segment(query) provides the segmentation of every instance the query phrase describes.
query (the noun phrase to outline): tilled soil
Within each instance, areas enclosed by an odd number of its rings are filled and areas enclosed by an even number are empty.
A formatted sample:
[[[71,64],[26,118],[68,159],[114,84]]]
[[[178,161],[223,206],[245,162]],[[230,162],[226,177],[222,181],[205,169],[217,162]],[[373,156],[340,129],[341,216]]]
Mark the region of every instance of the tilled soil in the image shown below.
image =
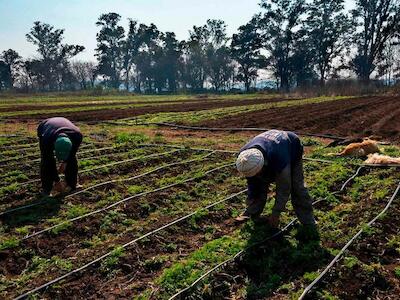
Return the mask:
[[[320,272],[334,258],[325,249],[329,248],[338,249],[344,246],[344,241],[321,240],[322,248],[310,247],[307,251],[307,255],[315,256],[312,260],[304,258],[304,262],[290,265],[284,257],[286,250],[288,255],[299,250],[301,246],[291,249],[287,241],[282,237],[269,242],[266,246],[247,252],[241,259],[227,265],[213,274],[208,280],[207,295],[214,299],[247,299],[243,294],[245,290],[249,291],[248,284],[252,282],[261,289],[267,280],[271,281],[271,273],[275,272],[279,277],[280,284],[289,283],[290,287],[278,289],[273,286],[269,287],[269,291],[261,291],[260,297],[255,296],[256,292],[252,291],[252,295],[249,299],[291,299],[288,291],[300,291],[307,285],[302,277],[307,272]],[[317,287],[317,291],[327,290],[339,299],[398,299],[400,288],[400,282],[393,271],[399,262],[399,255],[396,249],[396,245],[388,247],[388,239],[399,235],[399,204],[395,204],[390,208],[384,220],[379,220],[372,228],[377,228],[380,232],[369,234],[363,234],[361,239],[356,240],[350,248],[350,255],[356,257],[366,265],[375,264],[380,266],[373,271],[363,271],[359,265],[349,269],[343,265],[343,260],[338,261],[336,266]],[[352,210],[340,216],[341,220],[339,227],[342,236],[347,236],[346,241],[359,229],[361,225],[366,223],[385,207],[391,194],[387,197],[378,201],[373,200],[370,194],[374,191],[368,191],[362,198],[357,206]],[[261,261],[263,256],[273,256],[276,251],[281,251],[282,260],[275,265],[267,266],[265,271],[254,264],[255,256]],[[191,292],[202,294],[205,290],[201,285]],[[306,299],[327,299],[319,297],[314,293],[310,293]],[[327,213],[334,208],[324,206],[323,210]]]
[[[363,137],[370,136],[394,142],[398,144],[400,139],[400,96],[394,97],[365,97],[343,100],[338,100],[320,103],[278,108],[272,108],[256,112],[246,113],[220,118],[216,120],[206,121],[196,124],[196,126],[217,127],[254,127],[273,128],[296,131],[305,133],[328,134],[346,137]]]
[[[395,273],[395,268],[399,266],[399,253],[396,249],[396,245],[388,246],[388,240],[400,235],[400,218],[398,218],[400,211],[400,206],[395,202],[383,220],[378,220],[374,227],[379,231],[371,235],[365,234],[351,246],[347,255],[357,257],[361,263],[368,266],[372,266],[371,270],[367,270],[359,264],[351,267],[340,264],[335,269],[326,279],[321,285],[325,289],[335,296],[344,299],[397,299],[400,294],[400,282],[399,278]],[[345,283],[346,288],[342,289]]]
[[[47,104],[43,105],[39,104],[32,104],[12,105],[5,107],[0,107],[0,112],[9,112],[26,111],[33,110],[37,111],[42,110],[51,110],[69,108],[76,108],[81,107],[81,108],[97,106],[103,106],[132,105],[132,106],[139,105],[144,105],[148,106],[156,104],[172,105],[187,104],[199,102],[205,103],[212,102],[228,102],[233,101],[228,99],[210,98],[196,98],[181,100],[173,100],[165,101],[167,100],[145,101],[132,100],[120,101],[114,101],[107,102],[107,100],[99,101],[92,101],[88,100],[87,103],[59,104]],[[276,101],[276,98],[265,98],[266,101]]]
[[[169,255],[183,257],[200,246],[205,240],[204,231],[207,225],[218,224],[212,238],[217,238],[227,233],[234,228],[233,223],[225,221],[230,219],[230,209],[213,212],[204,218],[197,228],[179,225],[170,229],[166,232],[160,234],[133,247],[133,250],[129,250],[129,255],[122,259],[115,268],[117,272],[118,280],[110,280],[109,274],[102,272],[97,268],[88,270],[82,274],[80,280],[74,279],[61,288],[48,292],[48,299],[61,298],[80,297],[107,298],[111,295],[117,295],[125,297],[134,295],[147,288],[147,282],[152,280],[165,267],[171,264],[167,260],[155,268],[146,266],[143,262],[159,255]],[[56,255],[63,257],[74,256],[81,247],[79,238],[90,236],[101,221],[90,219],[79,224],[71,231],[67,231],[56,236],[28,241],[25,246],[45,257]],[[17,255],[12,251],[3,251],[1,269],[9,276],[19,275],[30,262],[25,257]],[[96,257],[114,244],[123,244],[137,236],[136,232],[132,232],[107,242],[99,248],[91,249],[96,253]],[[124,210],[127,216],[136,219],[145,218],[137,203],[128,203]],[[157,206],[164,206],[166,199],[172,195],[168,193],[162,193],[155,196],[147,197],[144,202]],[[146,230],[154,229],[177,218],[165,215],[152,224]],[[127,289],[118,289],[126,280],[135,272],[135,287]],[[85,255],[77,257],[75,263],[79,264],[90,259],[91,250]],[[34,287],[43,283],[44,278],[37,278],[29,283]],[[173,253],[164,246],[171,243],[177,244],[177,250]],[[189,206],[198,207],[198,199],[196,199]],[[119,231],[116,226],[115,235]]]
[[[63,116],[73,121],[84,121],[93,122],[118,119],[123,118],[139,116],[139,115],[166,112],[184,112],[231,107],[278,102],[287,101],[296,99],[286,99],[278,98],[274,99],[268,98],[266,99],[254,99],[232,100],[208,101],[207,100],[194,102],[184,102],[177,104],[171,104],[152,106],[152,105],[133,108],[109,109],[103,109],[87,111],[83,109],[80,111],[63,113]],[[57,116],[61,113],[44,113],[46,112],[32,115],[26,114],[27,115],[5,117],[6,121],[8,119],[16,121],[35,121]]]

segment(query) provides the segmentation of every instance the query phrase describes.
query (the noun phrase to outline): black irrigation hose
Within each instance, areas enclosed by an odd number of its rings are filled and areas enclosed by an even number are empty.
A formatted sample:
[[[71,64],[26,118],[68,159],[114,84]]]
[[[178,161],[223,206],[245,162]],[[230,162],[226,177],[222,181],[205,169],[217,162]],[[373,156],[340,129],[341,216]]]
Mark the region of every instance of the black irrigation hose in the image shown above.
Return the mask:
[[[22,144],[20,147],[8,150],[3,150],[0,152],[0,156],[4,151],[21,152],[30,151],[34,151],[38,149],[36,146],[38,146],[38,143],[33,143],[31,144],[27,144],[22,146]],[[84,144],[80,146],[80,149],[92,147],[90,146],[97,146],[93,144]],[[36,154],[39,154],[39,152],[36,152]],[[23,156],[22,158],[24,158]]]
[[[65,196],[64,199],[67,199],[77,195],[96,188],[113,183],[118,182],[124,182],[133,180],[137,179],[166,168],[178,165],[185,164],[205,159],[215,153],[212,152],[200,158],[173,163],[161,166],[147,172],[143,173],[137,175],[132,177],[112,180],[100,183],[83,189],[72,193]],[[13,212],[22,210],[40,205],[49,201],[47,200],[43,200],[38,202],[23,206],[11,209],[0,213],[0,216],[2,216]]]
[[[232,199],[248,191],[246,189],[231,195],[214,203],[204,207],[196,210],[188,214],[169,223],[162,226],[139,237],[133,240],[128,242],[121,246],[122,248],[126,248],[158,232],[170,227],[187,219],[191,217],[200,211],[207,209],[207,210],[222,203]],[[14,299],[16,300],[23,299],[52,285],[74,274],[78,273],[99,262],[113,254],[113,250],[107,253],[88,263],[83,266],[63,275],[38,287],[23,294]]]
[[[143,146],[160,146],[173,148],[180,149],[188,149],[198,151],[208,151],[212,152],[213,151],[223,153],[228,153],[237,154],[238,156],[239,152],[238,151],[230,150],[211,149],[209,148],[197,148],[187,147],[179,145],[167,144],[143,144]],[[400,168],[400,164],[369,164],[363,163],[359,164],[351,162],[349,164],[358,166],[375,168],[376,167]],[[331,164],[336,162],[333,160],[328,160],[303,157],[303,160],[308,161],[312,161]]]
[[[0,160],[0,163],[4,163],[6,162],[24,159],[30,158],[37,157],[39,153],[32,153],[34,154],[30,154],[20,157],[11,157],[6,159]],[[110,147],[106,147],[95,149],[86,150],[78,152],[77,155],[78,155],[95,152],[99,152],[107,150],[117,149],[119,147],[115,147],[111,146]],[[39,162],[40,160],[40,158],[32,160],[29,162]]]
[[[148,195],[157,192],[169,189],[173,187],[187,183],[206,176],[214,172],[230,166],[235,165],[231,163],[213,169],[206,172],[201,176],[194,177],[187,179],[152,190],[133,195],[118,201],[105,207],[98,209],[77,217],[64,221],[60,223],[31,234],[21,239],[26,240],[52,230],[56,228],[85,218],[102,212],[107,211],[114,207],[126,202],[130,201],[130,200]]]
[[[174,148],[179,149],[187,149],[195,151],[199,151],[216,152],[224,153],[237,154],[238,156],[239,152],[238,151],[230,150],[213,149],[209,148],[186,147],[185,146],[169,144],[143,144],[143,146],[158,146]],[[329,163],[330,164],[335,162],[331,160],[316,159],[312,158],[311,158],[303,157],[303,160],[319,162],[325,163]]]
[[[2,152],[5,151],[20,151],[28,149],[32,149],[32,147],[37,145],[37,143],[31,143],[27,144],[17,145],[1,147]]]
[[[80,171],[79,174],[86,173],[113,166],[122,164],[126,163],[143,159],[151,158],[175,153],[180,151],[182,150],[175,150],[173,151],[164,152],[162,153],[152,154],[145,156],[136,157],[129,159],[124,160],[110,163],[90,168]],[[33,180],[21,183],[17,183],[19,187],[20,186],[23,187],[33,183],[40,182],[40,179],[35,179]]]
[[[234,255],[222,262],[217,265],[202,275],[191,284],[185,288],[179,291],[168,299],[172,300],[183,294],[191,289],[206,278],[209,275],[215,271],[221,268],[229,263],[234,261],[244,253],[250,249],[276,237],[284,232],[295,223],[297,219],[293,218],[286,226],[273,235],[261,241],[251,245],[241,250]],[[346,187],[354,178],[358,176],[362,168],[363,167],[359,167],[355,173],[344,182],[339,191],[332,193],[334,194],[338,194],[342,192]],[[326,200],[328,198],[324,198],[313,202],[313,205]]]
[[[264,243],[282,234],[283,233],[295,223],[296,219],[294,218],[283,228],[271,236],[261,241],[251,245],[241,250],[234,255],[222,262],[217,265],[211,269],[210,269],[202,275],[191,284],[185,288],[179,291],[168,299],[172,300],[183,294],[191,289],[195,286],[200,282],[202,281],[212,273],[217,270],[221,268],[231,262],[235,260],[248,250],[256,246]]]
[[[135,125],[148,126],[154,125],[159,126],[170,127],[179,129],[192,130],[215,131],[228,131],[232,132],[237,131],[235,132],[250,131],[263,131],[261,132],[267,131],[272,129],[268,128],[256,128],[258,127],[250,128],[245,127],[241,128],[235,128],[209,127],[189,126],[170,123],[162,122],[145,122],[143,123],[135,123]],[[303,133],[299,132],[298,134],[305,136],[324,138],[339,140],[343,140],[348,139],[344,137],[340,137],[332,135],[324,134],[319,134]],[[130,125],[126,123],[124,123],[119,125]],[[114,123],[117,124],[119,123]]]
[[[88,153],[105,151],[106,150],[110,150],[122,148],[127,146],[130,144],[121,144],[119,145],[106,147],[100,148],[96,148],[79,152],[77,153],[78,159],[81,159],[79,155]],[[125,154],[129,152],[131,150],[127,150],[127,151],[119,153],[120,152],[116,153],[105,154],[101,156],[87,157],[82,159],[89,159],[103,157],[115,155]],[[20,162],[18,162],[14,164],[8,164],[1,167],[11,167],[15,166],[20,165]],[[38,158],[36,159],[29,161],[31,162],[40,162],[42,158]],[[40,153],[36,153],[36,157],[38,154]],[[28,156],[26,156],[22,158],[26,158]],[[16,160],[14,157],[12,160]],[[140,146],[142,145],[138,146],[136,147],[142,147]],[[1,175],[0,178],[2,178]],[[1,160],[0,163],[2,162]]]
[[[22,135],[14,134],[1,134],[0,137],[4,138],[2,137],[9,138],[15,137],[19,137]]]
[[[365,228],[361,228],[346,244],[335,257],[320,274],[311,284],[306,287],[301,295],[298,299],[301,300],[308,294],[315,285],[319,282],[341,257],[351,244],[361,235]],[[385,207],[377,216],[367,223],[368,227],[372,225],[378,219],[383,215],[385,214],[396,197],[400,190],[400,183],[399,183],[395,191]]]

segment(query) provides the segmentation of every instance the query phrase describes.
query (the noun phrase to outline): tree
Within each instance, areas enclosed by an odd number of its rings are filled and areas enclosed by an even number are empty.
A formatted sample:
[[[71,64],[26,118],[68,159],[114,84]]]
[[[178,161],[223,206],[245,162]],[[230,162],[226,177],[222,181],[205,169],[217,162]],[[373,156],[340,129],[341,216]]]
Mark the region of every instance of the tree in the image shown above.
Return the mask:
[[[39,59],[32,60],[29,69],[34,72],[36,76],[40,77],[41,85],[43,89],[51,90],[62,89],[62,85],[70,74],[69,69],[69,60],[81,52],[85,49],[84,46],[63,44],[64,29],[54,29],[54,27],[48,24],[36,21],[30,32],[26,36],[28,41],[32,43],[38,47]]]
[[[96,34],[97,43],[96,54],[98,61],[98,74],[106,76],[109,80],[110,86],[117,89],[120,87],[122,74],[124,67],[124,55],[123,55],[125,31],[123,27],[118,25],[121,17],[118,13],[108,13],[101,15],[96,23],[96,25],[100,27],[100,31]]]
[[[162,56],[162,60],[160,63],[160,69],[165,75],[168,85],[168,90],[171,92],[176,92],[178,84],[179,69],[181,62],[182,50],[183,44],[176,39],[175,33],[171,32],[167,32],[161,37],[163,50]]]
[[[11,84],[12,80],[10,65],[5,62],[1,60],[0,61],[0,91],[4,89],[7,89],[11,87],[12,86]]]
[[[71,64],[71,69],[74,76],[79,83],[80,84],[80,88],[86,90],[89,86],[92,88],[94,87],[94,83],[97,75],[96,70],[97,72],[97,67],[95,63],[93,62],[88,62],[76,61]]]
[[[190,88],[194,91],[199,91],[203,90],[207,75],[206,72],[206,63],[207,59],[206,54],[206,48],[208,36],[209,33],[206,25],[202,26],[193,26],[193,30],[189,31],[190,36],[188,40],[184,43],[183,48],[183,63],[181,67],[182,77],[183,82],[184,80],[184,86]]]
[[[238,28],[239,32],[232,37],[231,50],[232,57],[239,65],[237,78],[239,81],[244,83],[246,91],[249,93],[251,82],[257,78],[258,70],[263,67],[266,67],[266,57],[260,54],[260,50],[262,46],[262,40],[257,28],[258,18],[253,18],[250,22]]]
[[[298,87],[310,86],[316,82],[318,77],[315,71],[315,63],[314,65],[315,57],[315,52],[313,48],[310,39],[305,33],[301,34],[302,38],[297,41],[294,47],[293,52],[290,63],[291,65],[292,79],[293,83]]]
[[[344,52],[344,50],[350,48],[350,32],[353,28],[353,24],[351,20],[344,12],[344,0],[314,0],[309,6],[309,13],[306,22],[306,31],[309,36],[311,49],[319,76],[321,85],[324,85],[327,76],[333,66],[333,61]]]
[[[200,91],[204,88],[204,84],[208,81],[213,87],[217,91],[227,86],[227,81],[231,79],[234,68],[227,43],[229,39],[226,34],[226,24],[221,20],[213,20],[209,19],[205,25],[201,26],[193,26],[193,30],[189,31],[190,37],[188,41],[184,44],[183,51],[183,63],[181,67],[183,81],[185,86],[189,86],[193,91]]]
[[[227,46],[228,38],[226,34],[226,25],[224,21],[220,20],[211,20],[210,18],[204,28],[207,37],[204,41],[205,54],[206,60],[206,72],[214,89],[218,91],[225,86],[232,76],[234,70],[229,49]]]
[[[262,0],[261,7],[267,11],[260,17],[259,25],[261,30],[263,30],[263,39],[264,45],[269,54],[269,63],[273,72],[280,84],[280,88],[284,90],[288,90],[293,76],[292,62],[296,43],[301,37],[299,27],[302,21],[302,17],[306,11],[305,0]]]
[[[136,67],[138,90],[140,91],[143,85],[145,92],[153,92],[156,88],[159,92],[164,87],[165,79],[164,74],[162,74],[157,70],[159,65],[160,48],[161,38],[162,34],[153,23],[148,26],[144,24],[140,24],[138,31],[138,42],[139,44],[138,53],[134,61]]]
[[[10,69],[10,86],[13,87],[16,80],[18,76],[18,73],[22,63],[21,57],[16,51],[12,49],[7,49],[9,50],[4,51],[0,57],[4,62],[4,63],[8,65]]]
[[[372,73],[374,72],[382,56],[383,51],[387,47],[388,43],[400,30],[400,3],[396,0],[356,0],[356,8],[352,12],[360,31],[355,36],[355,41],[357,48],[357,53],[351,62],[351,66],[362,82],[368,82]]]
[[[139,49],[142,43],[140,34],[139,29],[140,27],[136,21],[129,19],[129,28],[128,33],[123,45],[123,67],[125,74],[125,86],[128,91],[130,87],[131,77],[133,73],[136,59],[139,52]],[[137,91],[140,92],[140,89]]]

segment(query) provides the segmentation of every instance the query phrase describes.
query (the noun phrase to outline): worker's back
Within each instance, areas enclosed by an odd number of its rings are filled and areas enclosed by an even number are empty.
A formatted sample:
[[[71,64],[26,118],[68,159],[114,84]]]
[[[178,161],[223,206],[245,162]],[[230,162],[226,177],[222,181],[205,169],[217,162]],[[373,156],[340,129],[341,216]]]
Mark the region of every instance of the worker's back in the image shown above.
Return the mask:
[[[257,136],[247,143],[241,150],[241,151],[253,148],[257,148],[262,152],[270,170],[277,173],[284,169],[287,165],[297,161],[302,158],[303,148],[297,135],[292,132],[276,130],[269,130]]]

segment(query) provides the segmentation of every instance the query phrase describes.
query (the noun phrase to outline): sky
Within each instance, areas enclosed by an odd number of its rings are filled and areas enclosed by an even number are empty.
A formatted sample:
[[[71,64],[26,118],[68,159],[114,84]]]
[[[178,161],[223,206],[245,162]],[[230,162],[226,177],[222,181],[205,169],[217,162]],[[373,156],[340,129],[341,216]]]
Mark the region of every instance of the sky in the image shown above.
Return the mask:
[[[127,29],[128,17],[146,24],[154,23],[162,31],[172,31],[176,33],[178,39],[182,40],[188,38],[188,32],[194,25],[201,26],[209,19],[223,19],[228,26],[227,31],[229,35],[233,34],[238,27],[248,22],[253,15],[260,11],[259,0],[0,0],[0,52],[7,49],[12,48],[25,58],[35,57],[35,47],[26,41],[26,36],[35,21],[39,21],[51,24],[56,28],[65,28],[65,42],[71,44],[77,44],[85,46],[86,50],[75,58],[82,60],[94,60],[94,50],[96,46],[96,35],[98,28],[95,24],[98,18],[102,13],[115,12],[121,15],[121,24]],[[345,0],[349,3],[354,1]]]

